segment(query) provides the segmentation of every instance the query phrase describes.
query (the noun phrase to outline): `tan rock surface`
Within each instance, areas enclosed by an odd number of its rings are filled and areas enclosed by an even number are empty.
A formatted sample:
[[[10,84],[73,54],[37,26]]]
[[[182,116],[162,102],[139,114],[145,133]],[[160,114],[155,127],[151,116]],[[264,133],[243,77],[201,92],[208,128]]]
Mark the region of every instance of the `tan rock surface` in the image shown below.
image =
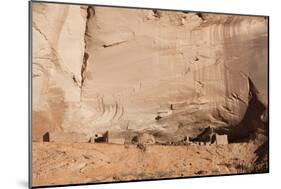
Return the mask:
[[[249,76],[264,98],[264,104],[267,105],[267,19],[259,17],[238,16],[190,13],[166,11],[139,10],[119,8],[89,7],[82,6],[34,3],[33,8],[33,116],[33,140],[40,140],[43,133],[50,130],[58,130],[87,133],[115,129],[123,130],[129,128],[137,131],[146,130],[165,133],[175,133],[181,123],[184,127],[184,132],[197,135],[197,129],[209,126],[220,127],[226,127],[238,124],[242,120],[248,106],[249,96]],[[154,120],[160,112],[168,112],[161,115],[162,120]],[[175,107],[174,111],[169,110],[171,105]]]

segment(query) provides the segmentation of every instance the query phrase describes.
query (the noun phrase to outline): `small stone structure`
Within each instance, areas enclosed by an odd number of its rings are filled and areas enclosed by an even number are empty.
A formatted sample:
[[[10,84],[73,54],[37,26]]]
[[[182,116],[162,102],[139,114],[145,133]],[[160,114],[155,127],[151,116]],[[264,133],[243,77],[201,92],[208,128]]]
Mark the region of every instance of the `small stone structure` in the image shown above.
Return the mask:
[[[106,133],[97,133],[92,137],[90,139],[90,143],[107,143],[108,141],[108,131],[104,132]]]
[[[90,142],[93,143],[102,143],[119,144],[125,144],[125,137],[123,136],[119,133],[106,131],[107,132],[101,133],[96,133],[92,138],[91,136]]]
[[[228,136],[226,135],[222,135],[214,134],[212,138],[212,143],[219,145],[224,144],[228,144]]]
[[[89,140],[89,136],[88,138],[85,134],[70,132],[52,131],[54,132],[48,132],[43,135],[43,142],[50,142],[67,143],[87,143]]]
[[[208,127],[204,129],[203,132],[199,134],[199,135],[192,139],[192,142],[199,142],[199,145],[203,145],[218,144],[216,145],[224,144],[228,144],[228,136],[226,134],[220,135],[216,133],[212,127]]]
[[[211,141],[213,134],[214,136],[214,131],[212,127],[208,127],[204,129],[203,132],[202,132],[191,141],[196,142],[194,141],[202,142],[207,142]]]

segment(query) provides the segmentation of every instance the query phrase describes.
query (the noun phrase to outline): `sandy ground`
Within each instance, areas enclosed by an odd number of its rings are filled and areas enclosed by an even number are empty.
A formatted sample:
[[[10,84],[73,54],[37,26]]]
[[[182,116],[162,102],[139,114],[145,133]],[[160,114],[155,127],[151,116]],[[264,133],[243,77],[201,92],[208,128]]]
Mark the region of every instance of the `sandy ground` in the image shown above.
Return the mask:
[[[65,144],[67,143],[51,143],[33,142],[33,186],[54,185],[85,183],[111,182],[123,180],[135,180],[195,176],[242,173],[250,172],[253,163],[257,157],[255,153],[258,146],[252,142],[250,143],[240,143],[224,145],[213,145],[201,146],[197,145],[175,146],[149,145],[145,146],[145,149],[141,149],[134,145],[95,144],[85,143]]]

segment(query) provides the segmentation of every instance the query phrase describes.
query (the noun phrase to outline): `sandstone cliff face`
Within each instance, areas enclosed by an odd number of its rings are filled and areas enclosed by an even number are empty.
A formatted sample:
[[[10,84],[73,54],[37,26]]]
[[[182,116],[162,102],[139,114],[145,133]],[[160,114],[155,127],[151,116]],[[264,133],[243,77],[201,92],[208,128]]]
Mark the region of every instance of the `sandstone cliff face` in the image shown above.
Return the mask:
[[[147,132],[152,134],[159,140],[170,140],[170,138],[186,136],[195,137],[208,127],[214,128],[217,132],[230,134],[230,141],[248,136],[251,131],[257,127],[264,127],[261,120],[264,116],[267,108],[267,70],[268,44],[267,18],[183,12],[143,10],[139,9],[109,8],[104,7],[32,3],[33,59],[32,65],[33,97],[33,141],[42,140],[43,134],[48,131],[61,131],[83,133],[88,135],[108,130],[114,132]]]

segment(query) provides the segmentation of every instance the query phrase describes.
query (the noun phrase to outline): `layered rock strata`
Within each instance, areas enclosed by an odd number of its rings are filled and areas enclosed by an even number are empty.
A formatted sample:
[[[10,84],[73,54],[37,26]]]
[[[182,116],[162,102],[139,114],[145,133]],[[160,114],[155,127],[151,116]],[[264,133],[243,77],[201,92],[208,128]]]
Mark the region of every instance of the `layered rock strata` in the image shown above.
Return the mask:
[[[92,137],[94,133],[109,131],[113,133],[147,133],[153,135],[157,141],[169,141],[188,136],[194,139],[208,128],[213,128],[218,134],[227,134],[230,142],[239,140],[249,136],[255,129],[267,127],[268,55],[268,19],[264,17],[259,17],[153,10],[100,7],[42,3],[32,3],[32,40],[33,52],[32,57],[33,107],[33,141],[42,141],[45,132],[67,132],[84,134]]]

